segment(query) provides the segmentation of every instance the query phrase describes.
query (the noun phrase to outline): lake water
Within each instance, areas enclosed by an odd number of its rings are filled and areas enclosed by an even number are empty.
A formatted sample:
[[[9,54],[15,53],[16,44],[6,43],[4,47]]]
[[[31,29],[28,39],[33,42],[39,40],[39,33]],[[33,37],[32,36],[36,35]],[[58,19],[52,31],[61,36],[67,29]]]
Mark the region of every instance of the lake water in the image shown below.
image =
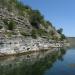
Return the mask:
[[[29,54],[18,56],[2,57],[0,57],[0,75],[75,75],[75,49],[73,48],[65,49],[67,48],[63,49],[56,48],[51,50],[40,52],[36,52]]]

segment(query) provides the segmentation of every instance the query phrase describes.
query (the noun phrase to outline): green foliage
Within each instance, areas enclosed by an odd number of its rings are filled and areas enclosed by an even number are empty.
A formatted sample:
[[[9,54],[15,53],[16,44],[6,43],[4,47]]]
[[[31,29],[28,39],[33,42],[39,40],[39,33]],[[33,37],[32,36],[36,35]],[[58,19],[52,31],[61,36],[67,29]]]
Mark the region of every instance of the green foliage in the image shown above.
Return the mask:
[[[31,9],[32,8],[27,5],[24,5],[21,1],[15,0],[14,0],[15,2],[16,7],[15,5],[15,7],[19,10],[19,14],[23,16],[25,15],[23,11],[27,12],[28,13]]]
[[[3,21],[5,25],[8,25],[8,21],[9,20],[5,19]]]
[[[34,27],[34,24],[36,28],[37,26],[37,25],[41,23],[41,22],[44,18],[39,11],[40,10],[32,10],[29,15],[30,15],[30,22]]]
[[[31,24],[34,28],[39,29],[39,23],[36,21],[31,21]]]
[[[7,0],[0,0],[0,5],[4,5],[3,6],[7,5]]]
[[[31,36],[36,39],[38,35],[39,36],[47,38],[50,38],[49,33],[47,32],[43,29],[36,29],[38,30],[34,29],[33,29],[31,33]]]
[[[32,38],[36,39],[37,38],[36,34],[36,30],[33,29],[31,33]]]
[[[45,20],[41,20],[41,23],[47,30],[48,26],[49,26]]]
[[[63,33],[62,35],[63,29],[61,28],[56,31],[60,34],[61,37],[60,38],[61,42],[62,41],[67,38],[66,37]]]
[[[26,5],[25,6],[25,11],[27,9],[28,10],[32,10],[30,6]]]
[[[51,37],[52,36],[56,35],[55,34],[55,33],[52,29],[50,32]]]
[[[10,37],[12,36],[12,32],[5,32],[5,36],[6,34],[9,38]]]
[[[15,24],[14,21],[10,21],[8,25],[8,29],[11,30],[13,30],[15,28]]]
[[[32,12],[31,17],[33,21],[35,21],[42,22],[40,21],[44,18],[39,11],[40,10],[32,10]]]
[[[5,34],[6,35],[9,37],[11,37],[12,35],[16,35],[18,34],[13,31],[6,31]]]
[[[15,0],[17,1],[14,3],[16,3],[16,7],[22,11],[25,10],[25,7],[23,3],[19,1]]]
[[[49,21],[45,22],[52,27],[53,27],[51,22]]]
[[[20,31],[21,35],[25,36],[29,36],[28,33],[22,32],[21,33]]]
[[[64,34],[61,34],[61,36],[60,40],[62,41],[67,38],[66,37]]]
[[[47,34],[47,32],[43,29],[38,29],[37,33],[38,33],[39,36],[46,36]]]
[[[60,39],[56,36],[52,36],[52,40],[58,41]]]
[[[65,38],[66,40],[66,37],[63,33],[63,29],[61,28],[56,31],[60,34],[60,37],[61,35],[60,39],[62,42]]]
[[[4,21],[5,25],[6,25],[8,30],[13,30],[15,27],[15,23],[12,19],[9,23],[7,19],[2,20]]]
[[[62,34],[63,30],[62,28],[61,28],[56,31],[60,34]]]
[[[4,28],[2,27],[4,26],[0,26],[0,29]]]

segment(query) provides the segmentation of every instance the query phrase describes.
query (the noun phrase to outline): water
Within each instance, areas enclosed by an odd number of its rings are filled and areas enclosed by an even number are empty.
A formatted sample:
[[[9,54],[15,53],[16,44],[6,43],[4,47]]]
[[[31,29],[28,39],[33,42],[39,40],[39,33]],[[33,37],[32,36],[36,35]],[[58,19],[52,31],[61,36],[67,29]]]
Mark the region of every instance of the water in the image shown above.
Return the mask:
[[[67,48],[63,49],[55,48],[57,49],[54,49],[46,51],[40,52],[36,52],[29,54],[18,56],[2,57],[0,57],[0,75],[75,75],[75,50],[74,48],[66,49]]]

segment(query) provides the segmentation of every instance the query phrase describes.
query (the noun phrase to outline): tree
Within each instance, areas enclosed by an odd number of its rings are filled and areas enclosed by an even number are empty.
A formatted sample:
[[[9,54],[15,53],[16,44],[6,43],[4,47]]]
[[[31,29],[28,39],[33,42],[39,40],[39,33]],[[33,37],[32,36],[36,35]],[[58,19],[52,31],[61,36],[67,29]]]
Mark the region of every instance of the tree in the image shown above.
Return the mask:
[[[30,17],[30,22],[32,26],[38,29],[39,29],[39,25],[42,21],[43,17],[44,18],[39,11],[40,10],[34,10],[30,11],[30,15],[29,13]]]
[[[56,31],[60,34],[62,34],[63,30],[62,28],[61,28]]]
[[[31,15],[30,13],[30,17],[31,23],[33,21],[38,22],[42,22],[40,21],[44,18],[39,11],[40,10],[32,10]]]
[[[61,36],[60,40],[66,39],[66,36],[63,34],[61,34]]]
[[[52,28],[52,23],[49,21],[47,21],[47,25],[48,23]]]

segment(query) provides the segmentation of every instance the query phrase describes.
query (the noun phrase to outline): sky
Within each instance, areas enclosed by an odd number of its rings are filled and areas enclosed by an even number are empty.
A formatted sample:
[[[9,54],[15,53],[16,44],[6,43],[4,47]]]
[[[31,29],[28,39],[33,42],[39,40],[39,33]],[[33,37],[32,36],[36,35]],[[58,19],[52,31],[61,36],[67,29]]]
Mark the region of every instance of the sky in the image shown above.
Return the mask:
[[[63,32],[66,36],[75,37],[75,0],[21,0],[25,5],[29,5],[29,6],[33,8],[31,9],[35,9],[40,10],[40,12],[44,15],[45,19],[50,21],[56,28],[56,29],[63,28]]]

